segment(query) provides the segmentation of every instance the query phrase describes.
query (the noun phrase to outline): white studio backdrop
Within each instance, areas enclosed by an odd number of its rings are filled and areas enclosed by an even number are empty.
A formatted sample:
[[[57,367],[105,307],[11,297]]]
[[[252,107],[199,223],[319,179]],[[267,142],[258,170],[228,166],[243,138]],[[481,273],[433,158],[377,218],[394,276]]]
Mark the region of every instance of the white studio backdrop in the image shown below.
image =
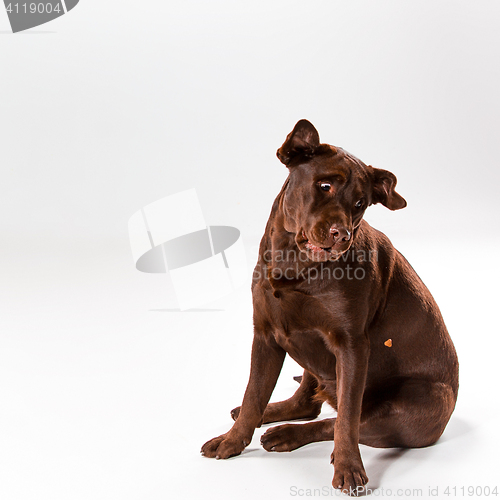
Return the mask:
[[[249,285],[200,311],[180,313],[168,275],[145,275],[135,269],[128,236],[128,219],[142,207],[175,193],[195,188],[207,224],[239,228],[251,270],[272,202],[288,173],[274,154],[299,118],[307,118],[317,127],[322,141],[343,147],[368,164],[394,172],[409,207],[394,213],[371,206],[365,218],[387,234],[413,265],[439,302],[461,360],[461,390],[458,408],[444,445],[396,459],[364,447],[362,451],[372,484],[395,487],[440,486],[493,486],[493,467],[499,442],[495,432],[498,336],[495,312],[498,304],[498,153],[500,66],[500,4],[496,1],[282,1],[106,1],[81,0],[67,15],[28,31],[12,34],[6,13],[0,5],[0,408],[0,496],[7,499],[50,498],[224,498],[266,496],[289,498],[291,486],[324,487],[331,481],[330,444],[317,445],[287,456],[267,454],[254,441],[248,454],[225,463],[202,460],[197,453],[204,441],[229,428],[229,409],[239,404],[246,384],[252,331]],[[295,387],[296,366],[288,364],[274,398],[287,397]]]

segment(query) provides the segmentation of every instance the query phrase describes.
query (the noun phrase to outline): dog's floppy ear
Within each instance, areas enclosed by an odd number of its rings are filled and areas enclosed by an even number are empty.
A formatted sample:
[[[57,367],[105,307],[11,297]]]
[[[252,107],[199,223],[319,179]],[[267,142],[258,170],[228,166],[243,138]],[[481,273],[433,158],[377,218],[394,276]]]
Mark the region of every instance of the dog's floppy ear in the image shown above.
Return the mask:
[[[373,181],[372,202],[373,204],[380,203],[382,204],[391,210],[396,210],[401,209],[407,206],[407,203],[405,199],[394,190],[398,180],[394,174],[386,170],[373,168]]]
[[[313,156],[316,149],[320,144],[319,134],[316,129],[308,120],[302,119],[295,126],[291,133],[287,137],[284,143],[277,151],[277,156],[281,162],[288,166],[294,157],[300,156],[309,157]]]

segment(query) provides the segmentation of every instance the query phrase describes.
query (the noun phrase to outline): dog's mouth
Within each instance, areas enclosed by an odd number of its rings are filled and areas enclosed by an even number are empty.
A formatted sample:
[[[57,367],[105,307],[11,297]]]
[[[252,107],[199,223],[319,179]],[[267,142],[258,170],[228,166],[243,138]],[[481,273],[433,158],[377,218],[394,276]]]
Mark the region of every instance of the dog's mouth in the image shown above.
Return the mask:
[[[314,253],[323,252],[331,253],[333,247],[320,247],[313,244],[309,241],[306,242],[305,247]]]
[[[324,247],[316,245],[309,240],[306,235],[305,231],[301,231],[301,238],[297,242],[299,249],[305,252],[311,260],[318,261],[333,261],[338,259],[346,250],[340,251],[336,250],[333,246],[328,247]]]

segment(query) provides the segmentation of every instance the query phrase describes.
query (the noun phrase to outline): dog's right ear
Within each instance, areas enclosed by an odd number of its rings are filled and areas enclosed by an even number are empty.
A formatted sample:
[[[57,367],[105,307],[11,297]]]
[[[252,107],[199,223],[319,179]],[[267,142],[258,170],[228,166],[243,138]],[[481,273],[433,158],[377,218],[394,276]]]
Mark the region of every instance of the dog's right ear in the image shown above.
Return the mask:
[[[291,133],[287,137],[284,143],[277,151],[277,156],[283,164],[288,166],[295,157],[303,156],[307,158],[313,156],[316,149],[320,144],[319,134],[313,125],[308,120],[302,119],[295,126]]]
[[[386,170],[371,167],[373,174],[373,180],[372,203],[375,204],[380,203],[391,210],[398,210],[406,207],[407,203],[405,199],[394,190],[397,183],[396,177],[393,173]]]

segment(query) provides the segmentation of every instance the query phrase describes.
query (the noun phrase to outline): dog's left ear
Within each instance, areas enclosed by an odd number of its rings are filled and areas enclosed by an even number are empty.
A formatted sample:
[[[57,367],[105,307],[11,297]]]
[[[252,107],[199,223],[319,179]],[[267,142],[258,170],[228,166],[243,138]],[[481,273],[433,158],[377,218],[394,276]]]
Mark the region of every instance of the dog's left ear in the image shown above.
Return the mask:
[[[284,143],[277,151],[277,156],[281,162],[288,166],[294,158],[299,156],[308,157],[312,157],[316,149],[320,144],[319,134],[316,129],[308,120],[302,119],[295,126],[291,133],[287,137]]]
[[[380,203],[382,204],[391,210],[396,210],[401,209],[407,206],[407,203],[405,199],[394,190],[397,183],[397,177],[392,173],[382,169],[373,168],[373,181],[372,202],[373,204]]]

